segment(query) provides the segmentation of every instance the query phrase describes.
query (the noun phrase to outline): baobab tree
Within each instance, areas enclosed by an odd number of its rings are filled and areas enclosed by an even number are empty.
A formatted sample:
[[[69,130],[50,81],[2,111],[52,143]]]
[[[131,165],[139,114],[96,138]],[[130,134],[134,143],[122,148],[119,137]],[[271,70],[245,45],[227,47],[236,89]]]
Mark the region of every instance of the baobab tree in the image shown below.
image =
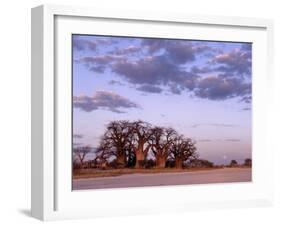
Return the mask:
[[[153,128],[152,129],[152,135],[150,141],[150,145],[154,156],[156,161],[156,167],[159,168],[165,168],[166,161],[170,153],[170,148],[173,142],[175,135],[177,134],[175,130],[171,128],[155,127]]]
[[[83,147],[78,147],[74,148],[74,151],[73,152],[75,156],[76,156],[79,161],[80,167],[82,167],[86,156],[91,150],[90,146],[81,146]]]
[[[132,138],[131,124],[127,121],[111,121],[107,126],[106,131],[102,138],[102,139],[98,148],[97,154],[102,155],[103,155],[103,157],[108,159],[108,158],[113,156],[117,159],[116,160],[118,166],[126,166],[127,160],[127,155],[126,153],[130,147]]]
[[[150,140],[152,136],[152,132],[150,124],[147,123],[139,120],[132,123],[131,124],[133,135],[133,139],[132,144],[134,151],[136,160],[135,167],[138,168],[142,168],[144,165],[145,160],[147,156],[147,154],[151,145],[149,144],[149,140]]]
[[[182,168],[183,162],[189,160],[198,158],[198,156],[196,152],[195,142],[191,139],[189,138],[185,138],[184,136],[180,135],[176,135],[173,140],[170,147],[170,158],[175,161],[175,167],[178,168]]]

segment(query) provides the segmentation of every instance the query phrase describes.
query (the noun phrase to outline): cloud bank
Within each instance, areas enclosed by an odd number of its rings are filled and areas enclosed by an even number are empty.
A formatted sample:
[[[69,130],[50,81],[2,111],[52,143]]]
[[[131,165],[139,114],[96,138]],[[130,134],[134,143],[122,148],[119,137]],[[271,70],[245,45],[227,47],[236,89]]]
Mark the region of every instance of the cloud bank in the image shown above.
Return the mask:
[[[133,38],[122,39],[132,44],[122,47],[112,45],[112,50],[101,54],[96,54],[76,60],[83,64],[91,71],[95,73],[103,73],[106,71],[114,74],[140,91],[150,93],[161,93],[165,91],[171,94],[179,95],[183,92],[189,92],[193,97],[217,101],[221,101],[233,98],[237,98],[242,102],[250,105],[252,96],[252,86],[251,82],[252,66],[252,53],[251,44],[240,44],[240,48],[230,49],[223,49],[215,46],[213,42],[173,40],[150,38],[138,38],[136,43]],[[90,48],[95,49],[97,41],[81,40],[78,39],[74,44],[77,49]],[[114,38],[111,38],[111,44]]]
[[[86,112],[89,112],[97,110],[102,109],[108,110],[117,113],[125,113],[124,109],[138,108],[139,106],[135,103],[126,98],[119,95],[113,92],[103,91],[98,91],[92,96],[84,96],[86,95],[78,96],[74,96],[73,99],[73,105],[74,107]]]

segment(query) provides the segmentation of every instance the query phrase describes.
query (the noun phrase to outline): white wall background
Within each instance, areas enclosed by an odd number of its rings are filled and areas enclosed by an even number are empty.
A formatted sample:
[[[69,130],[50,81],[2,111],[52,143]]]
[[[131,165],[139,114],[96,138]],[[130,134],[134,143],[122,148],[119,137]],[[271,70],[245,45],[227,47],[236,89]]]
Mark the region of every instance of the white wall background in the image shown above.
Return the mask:
[[[42,223],[29,216],[30,200],[30,73],[30,8],[45,3],[68,4],[103,8],[145,10],[199,14],[240,16],[251,17],[270,18],[275,20],[275,94],[276,100],[274,113],[272,119],[274,125],[270,128],[275,131],[275,136],[271,137],[272,147],[275,151],[275,178],[276,202],[274,207],[266,208],[223,210],[188,212],[186,213],[172,214],[124,217],[92,220],[49,222],[53,225],[145,225],[174,225],[178,224],[187,225],[256,225],[281,225],[281,183],[281,165],[280,130],[280,119],[276,116],[281,115],[280,107],[281,103],[281,80],[279,76],[281,72],[280,66],[281,55],[279,51],[281,51],[281,15],[278,0],[262,0],[258,1],[236,0],[229,1],[223,0],[181,0],[100,0],[82,0],[78,2],[74,0],[39,1],[31,0],[9,0],[1,2],[0,15],[1,30],[0,41],[0,74],[1,78],[0,87],[1,108],[0,115],[0,137],[1,143],[0,148],[1,152],[0,165],[0,225],[37,225]]]

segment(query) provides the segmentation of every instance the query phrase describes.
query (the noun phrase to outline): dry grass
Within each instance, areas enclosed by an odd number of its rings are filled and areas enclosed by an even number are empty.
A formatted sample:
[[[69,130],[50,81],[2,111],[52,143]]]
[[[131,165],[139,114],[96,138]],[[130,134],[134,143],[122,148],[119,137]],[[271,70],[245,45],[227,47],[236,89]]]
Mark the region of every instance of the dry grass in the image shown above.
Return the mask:
[[[218,169],[217,167],[212,167],[214,168],[199,168],[179,169],[172,168],[156,169],[157,168],[149,169],[132,169],[128,168],[120,169],[108,169],[104,170],[100,169],[84,169],[74,170],[73,173],[73,179],[92,178],[102,177],[106,177],[119,176],[127,174],[142,174],[163,173],[172,173],[185,172],[189,172],[205,170],[209,170]]]

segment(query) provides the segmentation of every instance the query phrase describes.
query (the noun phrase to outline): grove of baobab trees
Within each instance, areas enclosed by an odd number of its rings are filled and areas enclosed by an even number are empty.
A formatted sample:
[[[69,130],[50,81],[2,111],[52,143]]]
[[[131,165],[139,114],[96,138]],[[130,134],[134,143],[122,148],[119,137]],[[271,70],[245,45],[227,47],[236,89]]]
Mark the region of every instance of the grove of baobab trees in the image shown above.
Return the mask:
[[[134,121],[132,122],[119,120],[121,121],[113,121],[108,124],[105,132],[101,139],[100,143],[97,149],[96,154],[98,158],[106,160],[107,162],[112,161],[116,161],[117,167],[128,167],[143,168],[149,156],[155,159],[156,168],[164,168],[167,160],[174,161],[176,168],[181,168],[184,161],[195,159],[199,156],[196,152],[195,142],[191,139],[178,134],[173,128],[168,128],[153,126],[146,122],[142,121]]]

